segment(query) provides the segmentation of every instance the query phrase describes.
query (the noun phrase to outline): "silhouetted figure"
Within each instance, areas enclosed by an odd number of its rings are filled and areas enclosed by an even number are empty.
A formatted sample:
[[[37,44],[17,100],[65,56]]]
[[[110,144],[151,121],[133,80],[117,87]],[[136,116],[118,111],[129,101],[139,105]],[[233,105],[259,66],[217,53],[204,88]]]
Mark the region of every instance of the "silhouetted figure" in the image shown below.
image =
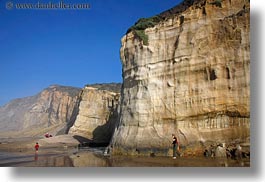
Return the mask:
[[[178,139],[174,136],[176,135],[172,134],[172,138],[173,152],[173,159],[176,159],[176,155],[177,153],[180,157],[179,148],[179,144]]]
[[[228,149],[230,148],[226,148],[226,157],[228,158],[232,158],[232,155],[230,150]]]
[[[209,151],[207,150],[209,149],[205,149],[204,154],[205,157],[209,157],[211,155]]]
[[[215,157],[215,148],[212,144],[210,147],[211,157]]]
[[[242,147],[238,144],[236,148],[235,155],[237,159],[242,159]]]

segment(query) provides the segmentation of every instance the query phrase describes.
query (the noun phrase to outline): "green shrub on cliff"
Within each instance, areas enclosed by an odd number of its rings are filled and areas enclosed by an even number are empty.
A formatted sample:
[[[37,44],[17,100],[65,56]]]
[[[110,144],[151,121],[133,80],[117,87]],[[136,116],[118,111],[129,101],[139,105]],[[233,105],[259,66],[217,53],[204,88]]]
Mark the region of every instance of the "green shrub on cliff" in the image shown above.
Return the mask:
[[[134,30],[135,35],[141,40],[142,40],[144,45],[148,45],[148,37],[145,33],[144,30]]]
[[[148,36],[146,35],[144,30],[148,28],[154,27],[156,25],[162,20],[162,18],[158,16],[152,16],[154,17],[146,18],[142,18],[137,21],[134,26],[130,27],[127,32],[127,33],[132,32],[141,40],[142,40],[144,45],[148,45]]]
[[[130,27],[131,28],[127,31],[134,30],[145,30],[147,28],[153,27],[159,23],[162,19],[158,16],[152,16],[154,17],[146,18],[142,18],[137,21],[134,26]]]

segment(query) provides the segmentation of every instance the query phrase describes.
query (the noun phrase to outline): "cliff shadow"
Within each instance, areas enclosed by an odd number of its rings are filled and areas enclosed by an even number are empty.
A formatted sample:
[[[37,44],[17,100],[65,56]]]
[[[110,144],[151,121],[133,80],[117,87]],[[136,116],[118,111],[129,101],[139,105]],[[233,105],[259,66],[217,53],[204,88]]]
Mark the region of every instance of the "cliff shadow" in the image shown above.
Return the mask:
[[[92,147],[107,147],[110,143],[112,137],[114,133],[116,124],[118,120],[118,115],[117,106],[115,107],[109,108],[110,110],[110,114],[108,118],[106,123],[103,125],[97,127],[93,132],[93,139],[91,144],[89,145]]]
[[[74,124],[79,113],[79,108],[82,98],[83,91],[81,91],[78,97],[74,107],[70,118],[68,122],[67,120],[66,126],[57,133],[56,135],[59,135],[68,134],[70,129]]]
[[[82,136],[76,135],[74,135],[73,138],[77,140],[80,144],[79,143],[79,147],[90,147],[89,144],[93,141],[89,139]]]
[[[117,106],[113,107],[109,107],[109,111],[110,113],[108,118],[106,118],[106,123],[95,128],[93,132],[92,133],[93,136],[92,139],[87,138],[79,135],[75,135],[72,137],[80,142],[79,147],[90,147],[94,148],[99,147],[107,147],[110,143],[112,137],[114,133],[116,124],[118,119],[118,115]]]

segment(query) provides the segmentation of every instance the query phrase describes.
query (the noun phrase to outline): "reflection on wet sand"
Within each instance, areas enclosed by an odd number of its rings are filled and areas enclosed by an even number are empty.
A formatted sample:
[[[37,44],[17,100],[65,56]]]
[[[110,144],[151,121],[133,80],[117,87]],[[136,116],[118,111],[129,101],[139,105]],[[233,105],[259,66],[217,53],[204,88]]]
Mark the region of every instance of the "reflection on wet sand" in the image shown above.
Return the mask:
[[[24,152],[16,153],[18,152],[0,152],[0,166],[4,166],[23,167],[71,167],[73,166],[72,161],[69,157],[68,155],[68,151],[65,151],[60,149],[56,149],[52,148],[53,149],[48,149],[42,150],[37,153],[35,151],[33,152],[28,151]]]
[[[223,158],[202,158],[204,157],[198,158],[199,157],[193,158],[179,158],[174,160],[170,157],[131,157],[125,156],[105,157],[89,152],[83,152],[70,157],[72,160],[72,165],[76,167],[249,167],[250,165],[249,160],[235,160]]]
[[[71,156],[72,162],[73,160],[73,165],[77,167],[110,167],[111,165],[108,158],[105,158],[101,156],[98,156],[98,155],[91,152],[83,152]]]
[[[38,167],[73,167],[73,165],[71,159],[70,160],[69,156],[45,156],[38,158],[38,160],[35,160],[34,164],[32,163],[26,163],[25,165],[21,165],[26,167],[28,166],[33,167],[31,166]]]
[[[40,155],[40,157],[38,154],[34,156],[33,160],[30,161],[30,160],[17,163],[15,163],[11,166],[18,167],[73,167],[73,165],[71,159],[70,160],[69,156],[60,156],[56,155],[48,156],[43,155],[45,156]]]
[[[34,160],[37,161],[38,159],[38,153],[35,153],[35,155]]]
[[[142,166],[151,167],[249,167],[250,164],[248,160],[243,160],[239,161],[223,158],[205,158],[201,157],[191,158],[186,157],[178,158],[175,160],[173,160],[169,157],[131,157],[127,158],[123,157],[120,157],[111,159],[110,163],[112,166],[119,167],[144,167]]]
[[[250,159],[236,160],[222,158],[186,157],[181,157],[174,160],[170,157],[148,157],[117,156],[105,157],[102,155],[103,151],[99,150],[81,150],[75,149],[64,151],[56,150],[52,149],[54,150],[41,151],[38,153],[27,154],[23,155],[23,154],[0,153],[0,166],[30,167],[250,167]]]
[[[69,156],[49,156],[51,155],[45,156],[47,155],[41,156],[37,155],[33,155],[33,156],[22,157],[19,159],[10,159],[5,161],[1,161],[0,164],[0,166],[20,167],[73,167],[73,165],[71,159],[70,160]]]

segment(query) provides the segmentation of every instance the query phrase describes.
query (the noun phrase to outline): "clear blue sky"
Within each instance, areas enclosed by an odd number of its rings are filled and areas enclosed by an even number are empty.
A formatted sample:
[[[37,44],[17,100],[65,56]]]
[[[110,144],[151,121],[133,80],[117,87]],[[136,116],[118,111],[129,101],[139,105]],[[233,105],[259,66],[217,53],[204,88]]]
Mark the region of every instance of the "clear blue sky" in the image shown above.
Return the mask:
[[[0,82],[1,86],[0,91],[0,106],[15,98],[19,98],[34,95],[50,85],[57,84],[70,86],[81,87],[89,83],[122,82],[120,56],[119,58],[120,41],[121,37],[126,33],[127,29],[135,23],[139,18],[152,16],[170,8],[178,4],[182,0],[103,0],[63,1],[72,3],[85,2],[91,5],[90,10],[7,10],[5,7],[8,0],[0,0]],[[20,2],[38,2],[27,0],[13,1],[13,3]],[[59,2],[59,0],[54,0],[51,2]],[[39,2],[50,2],[43,0]]]

